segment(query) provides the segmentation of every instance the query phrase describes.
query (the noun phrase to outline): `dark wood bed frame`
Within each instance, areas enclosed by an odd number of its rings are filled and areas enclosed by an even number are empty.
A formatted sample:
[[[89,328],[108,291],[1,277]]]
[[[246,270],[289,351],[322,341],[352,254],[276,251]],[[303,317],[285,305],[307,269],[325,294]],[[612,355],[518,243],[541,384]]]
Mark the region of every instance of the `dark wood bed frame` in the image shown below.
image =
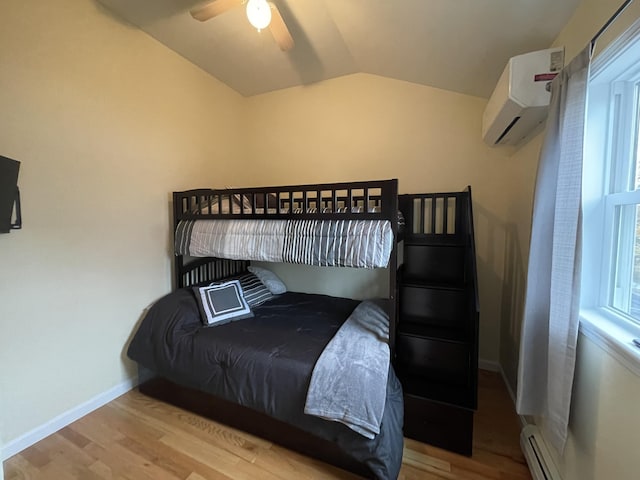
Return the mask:
[[[390,220],[395,239],[399,239],[398,218],[398,181],[390,180],[359,182],[216,190],[202,189],[173,193],[174,230],[180,220],[215,219],[261,219]],[[254,410],[234,404],[206,393],[182,386],[161,377],[156,377],[141,384],[139,388],[142,393],[255,435],[301,453],[363,476],[370,476],[368,468],[343,452],[334,444]],[[174,268],[174,288],[180,288],[218,279],[245,271],[250,262],[215,258],[202,258],[189,261],[181,256],[176,256]],[[389,292],[386,308],[390,319],[389,342],[393,354],[397,317],[397,240],[391,253],[389,268]],[[209,212],[211,204],[225,205],[229,213]],[[264,205],[271,207],[275,203],[279,208],[263,210]],[[363,207],[359,213],[353,212],[351,207]],[[368,207],[377,206],[376,212],[370,212]],[[330,209],[331,213],[323,213],[322,209]],[[294,213],[295,208],[305,213]]]

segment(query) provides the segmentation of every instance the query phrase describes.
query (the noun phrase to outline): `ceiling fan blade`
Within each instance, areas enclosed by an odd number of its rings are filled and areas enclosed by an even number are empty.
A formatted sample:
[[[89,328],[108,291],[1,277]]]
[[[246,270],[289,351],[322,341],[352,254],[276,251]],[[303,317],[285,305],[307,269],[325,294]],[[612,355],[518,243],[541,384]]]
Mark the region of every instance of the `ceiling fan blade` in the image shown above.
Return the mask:
[[[230,10],[242,4],[242,0],[216,0],[199,7],[193,9],[189,12],[193,18],[202,22],[206,21]]]
[[[282,51],[287,51],[294,47],[294,41],[276,5],[270,2],[268,2],[272,10],[272,17],[269,28],[276,42]]]

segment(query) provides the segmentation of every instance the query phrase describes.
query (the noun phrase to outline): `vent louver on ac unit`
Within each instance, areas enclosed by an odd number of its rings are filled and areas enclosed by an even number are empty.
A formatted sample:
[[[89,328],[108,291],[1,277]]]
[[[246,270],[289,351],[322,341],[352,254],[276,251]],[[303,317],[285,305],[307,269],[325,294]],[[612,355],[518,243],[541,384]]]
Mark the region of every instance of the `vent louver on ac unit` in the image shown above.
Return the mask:
[[[521,447],[534,480],[562,480],[560,475],[546,446],[546,443],[539,430],[535,425],[528,425],[522,429],[520,439]]]
[[[512,121],[506,128],[499,137],[496,142],[496,144],[499,144],[503,139],[511,130],[514,126],[520,119],[522,117],[518,116],[512,120]]]
[[[546,118],[550,97],[550,92],[546,86],[564,66],[564,48],[555,48],[519,55],[510,59],[501,76],[486,106],[482,121],[482,135],[485,142],[491,146],[506,145],[515,145],[521,142],[541,124]]]

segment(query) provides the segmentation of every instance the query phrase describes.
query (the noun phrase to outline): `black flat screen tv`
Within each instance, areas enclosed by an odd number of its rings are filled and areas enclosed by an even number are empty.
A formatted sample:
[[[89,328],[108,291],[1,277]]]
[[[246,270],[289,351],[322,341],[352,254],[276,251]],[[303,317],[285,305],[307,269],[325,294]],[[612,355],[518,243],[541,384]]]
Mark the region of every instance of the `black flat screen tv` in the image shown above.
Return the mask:
[[[9,233],[11,229],[18,227],[12,223],[14,206],[19,200],[19,196],[17,183],[19,170],[21,162],[0,156],[0,233]],[[19,213],[17,210],[16,214],[19,218]],[[16,223],[20,224],[19,219]]]

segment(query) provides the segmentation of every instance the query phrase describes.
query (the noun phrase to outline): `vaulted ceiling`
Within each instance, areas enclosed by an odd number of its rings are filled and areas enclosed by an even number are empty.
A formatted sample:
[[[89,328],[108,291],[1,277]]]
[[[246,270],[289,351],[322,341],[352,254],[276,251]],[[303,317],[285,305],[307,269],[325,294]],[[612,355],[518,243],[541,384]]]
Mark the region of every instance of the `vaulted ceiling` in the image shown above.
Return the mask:
[[[240,0],[237,8],[205,22],[195,21],[188,12],[192,7],[208,3],[189,0],[98,0],[119,17],[133,24],[243,95],[249,96],[297,85],[305,85],[346,74],[364,72],[482,97],[489,97],[508,59],[515,55],[548,47],[571,16],[580,0],[274,0],[295,41],[294,48],[286,52],[280,51],[268,29],[258,33],[248,22]]]

